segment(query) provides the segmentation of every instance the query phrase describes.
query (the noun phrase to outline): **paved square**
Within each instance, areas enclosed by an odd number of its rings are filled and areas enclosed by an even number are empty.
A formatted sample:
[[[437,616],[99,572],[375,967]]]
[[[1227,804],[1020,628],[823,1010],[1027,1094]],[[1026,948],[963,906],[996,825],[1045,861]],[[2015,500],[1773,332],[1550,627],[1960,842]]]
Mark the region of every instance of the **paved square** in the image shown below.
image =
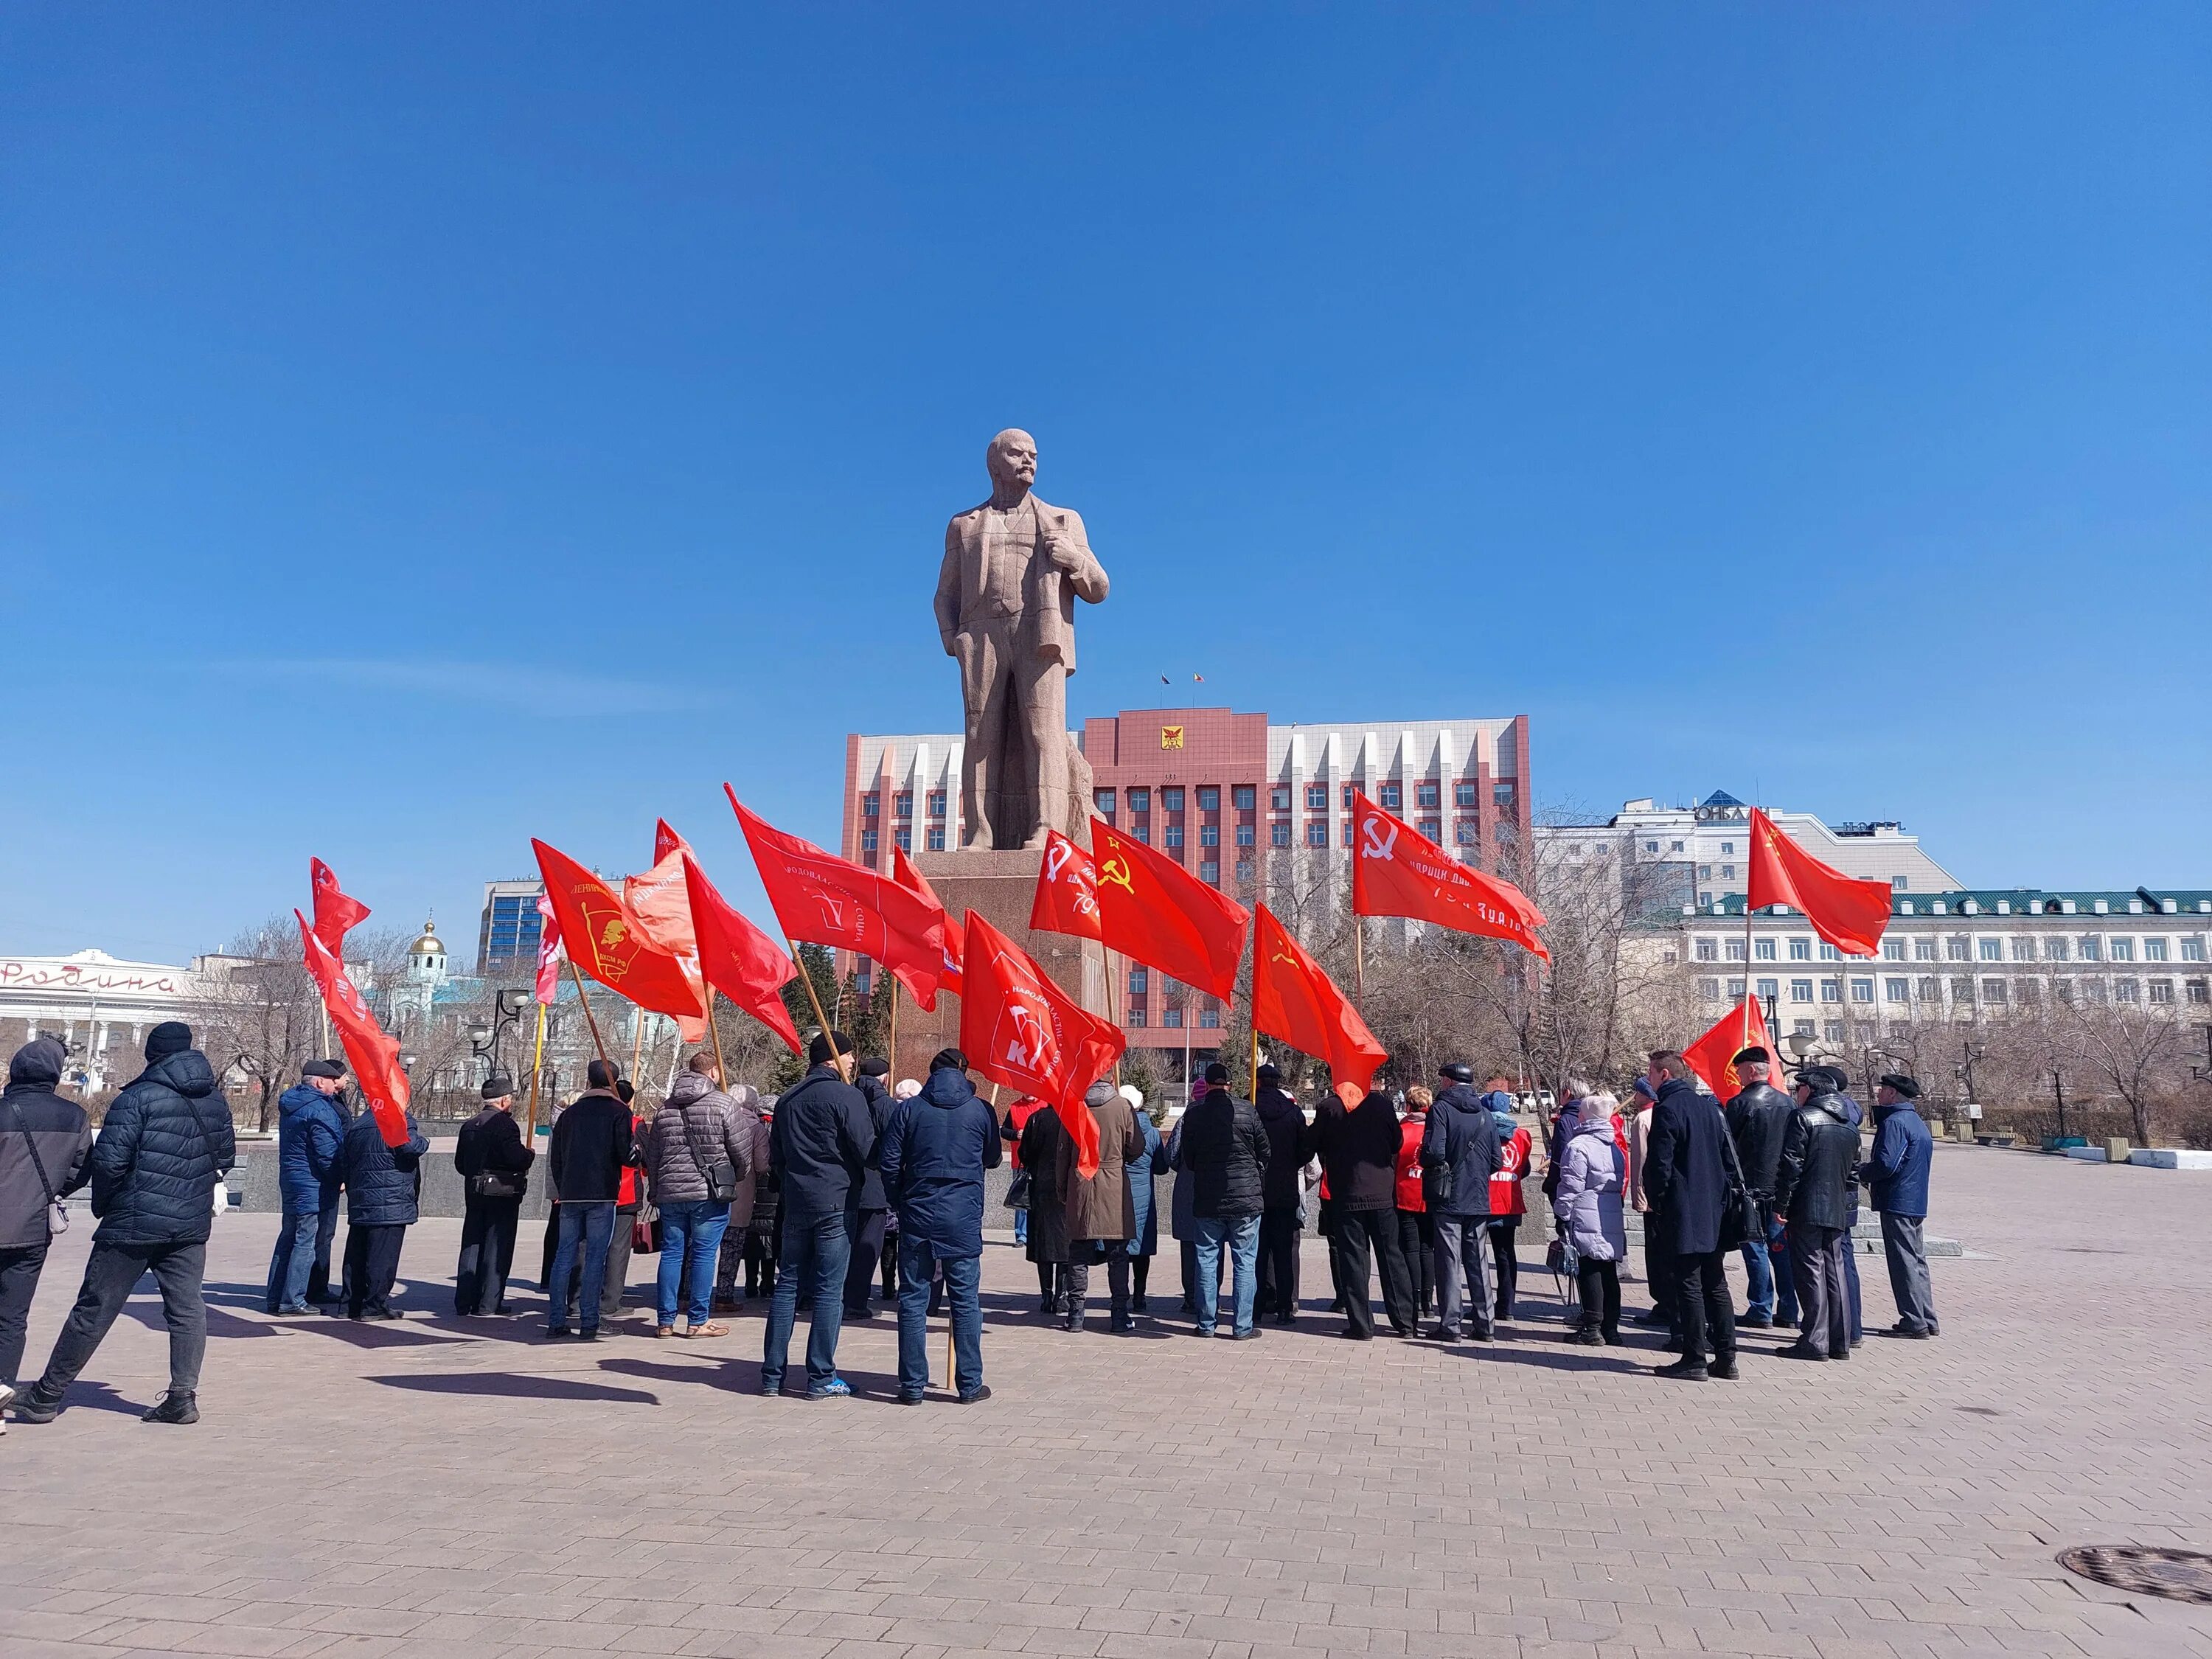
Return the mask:
[[[539,1346],[539,1318],[465,1323],[449,1316],[457,1222],[424,1222],[408,1239],[404,1325],[268,1322],[258,1311],[274,1218],[225,1217],[210,1254],[212,1340],[196,1428],[139,1425],[166,1372],[150,1279],[53,1426],[13,1425],[0,1443],[0,1656],[116,1654],[927,1656],[984,1652],[1249,1659],[1322,1652],[1562,1658],[1692,1653],[1863,1659],[1892,1655],[2212,1655],[2212,1612],[2121,1595],[2071,1579],[2051,1558],[2076,1542],[2212,1547],[2211,1178],[1946,1146],[1936,1162],[1933,1231],[1963,1240],[1971,1256],[1935,1264],[1942,1340],[1868,1343],[1851,1364],[1809,1367],[1748,1353],[1739,1385],[1654,1382],[1655,1351],[1562,1347],[1547,1275],[1524,1277],[1533,1317],[1491,1350],[1340,1342],[1321,1312],[1256,1344],[1201,1343],[1170,1322],[1124,1339],[1038,1328],[1030,1270],[1002,1243],[986,1255],[988,1404],[894,1406],[890,1322],[848,1331],[843,1367],[865,1399],[820,1404],[754,1397],[761,1325],[750,1310],[722,1341]],[[59,1243],[35,1310],[27,1370],[36,1373],[76,1284],[89,1229]],[[1892,1316],[1878,1259],[1865,1259],[1870,1326]],[[1176,1267],[1166,1255],[1153,1281],[1173,1307]],[[1327,1285],[1310,1248],[1305,1286]]]

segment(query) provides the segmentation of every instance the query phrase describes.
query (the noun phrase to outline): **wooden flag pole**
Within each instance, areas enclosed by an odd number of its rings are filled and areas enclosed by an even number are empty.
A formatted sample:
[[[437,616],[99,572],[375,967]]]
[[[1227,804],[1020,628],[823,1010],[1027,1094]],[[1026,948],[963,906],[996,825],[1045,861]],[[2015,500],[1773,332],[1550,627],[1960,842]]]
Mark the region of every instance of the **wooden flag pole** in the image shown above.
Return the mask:
[[[1121,1028],[1115,1001],[1115,975],[1111,963],[1111,955],[1102,938],[1100,941],[1106,1006],[1109,1020],[1119,1031]],[[1115,1083],[1118,1091],[1122,1083],[1122,1053],[1117,1052],[1115,1063]]]
[[[627,1074],[633,1081],[634,1085],[641,1067],[644,1037],[646,1012],[643,1009],[634,1007],[633,1015],[634,1038],[631,1066]]]
[[[1739,1050],[1749,1044],[1752,1002],[1754,983],[1753,977],[1753,912],[1747,890],[1745,909],[1745,987],[1741,1013],[1741,1028],[1739,1042]]]
[[[538,1110],[547,1018],[546,1005],[540,1002],[538,1006],[535,1045],[526,1122],[526,1146],[533,1145]]]
[[[890,983],[890,1016],[889,1046],[886,1057],[890,1065],[892,1086],[896,1087],[898,1075],[898,1026],[900,1003],[898,981],[885,969],[884,976]]]
[[[708,1030],[720,1078],[718,1086],[726,1090],[730,1083],[720,1036],[716,1009],[718,992],[710,987],[707,1009]]]
[[[331,1053],[331,1032],[327,1006],[319,1001],[318,1009],[320,1029],[321,1043],[319,1051],[319,1057],[328,1058]]]
[[[1354,920],[1355,968],[1355,994],[1364,1018],[1364,918],[1355,915]]]
[[[787,937],[787,944],[830,1055],[832,1064],[842,1081],[851,1083],[852,1076],[846,1065],[846,1057],[838,1051],[831,1025],[820,1001],[817,989],[800,955],[797,943]]]
[[[602,1061],[608,1061],[608,1056],[603,1038],[589,1005],[588,997],[581,974],[572,957],[568,963],[579,993],[580,1005],[595,1047]]]

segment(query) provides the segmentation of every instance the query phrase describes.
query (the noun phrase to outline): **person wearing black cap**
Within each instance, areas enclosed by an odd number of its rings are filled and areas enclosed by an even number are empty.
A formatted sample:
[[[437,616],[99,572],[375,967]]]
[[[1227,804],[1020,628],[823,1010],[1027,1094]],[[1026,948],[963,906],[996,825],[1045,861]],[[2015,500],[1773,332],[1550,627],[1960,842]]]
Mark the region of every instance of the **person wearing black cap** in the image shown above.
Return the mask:
[[[1301,1237],[1302,1170],[1311,1154],[1309,1127],[1297,1101],[1280,1087],[1280,1071],[1273,1064],[1258,1067],[1259,1087],[1254,1105],[1270,1146],[1264,1178],[1259,1243],[1258,1306],[1261,1313],[1281,1327],[1293,1324],[1298,1307],[1298,1256]]]
[[[170,1382],[164,1400],[143,1415],[149,1423],[186,1424],[197,1422],[196,1389],[205,1347],[206,1316],[203,1279],[216,1184],[235,1161],[235,1143],[228,1108],[209,1060],[192,1046],[191,1029],[182,1022],[163,1022],[148,1033],[145,1070],[109,1104],[89,1158],[92,1211],[99,1218],[81,1289],[39,1381],[14,1406],[18,1423],[48,1424],[59,1413],[69,1387],[87,1364],[143,1276],[150,1270],[157,1279],[169,1339]]]
[[[1347,1111],[1341,1097],[1332,1094],[1318,1102],[1312,1142],[1322,1162],[1332,1197],[1343,1267],[1346,1326],[1340,1334],[1357,1340],[1371,1340],[1376,1328],[1370,1297],[1370,1264],[1378,1259],[1386,1312],[1395,1334],[1416,1335],[1418,1316],[1410,1273],[1399,1246],[1395,1210],[1395,1180],[1401,1133],[1389,1096],[1371,1089],[1354,1109]]]
[[[512,1114],[515,1085],[513,1079],[500,1073],[487,1079],[479,1090],[485,1106],[461,1127],[456,1139],[455,1167],[464,1183],[465,1213],[456,1280],[455,1310],[461,1316],[507,1314],[506,1289],[516,1244],[520,1211],[536,1153],[525,1145]]]
[[[952,1380],[959,1403],[979,1403],[991,1395],[982,1378],[980,1282],[985,1172],[1000,1163],[1003,1144],[995,1116],[966,1078],[967,1057],[958,1048],[946,1048],[933,1058],[929,1077],[918,1095],[897,1104],[878,1152],[887,1198],[899,1213],[898,1397],[902,1403],[921,1404],[927,1384],[927,1316],[933,1279],[941,1268],[950,1313],[955,1356]]]
[[[276,1316],[307,1316],[309,1288],[325,1207],[331,1209],[333,1235],[338,1193],[340,1152],[348,1121],[334,1102],[345,1069],[336,1061],[317,1058],[303,1065],[301,1081],[279,1097],[278,1166],[282,1215],[265,1292],[265,1311]],[[327,1289],[327,1249],[325,1246],[325,1285]]]
[[[1800,1341],[1783,1352],[1786,1357],[1817,1361],[1849,1359],[1850,1346],[1850,1315],[1844,1255],[1850,1248],[1849,1218],[1856,1207],[1855,1185],[1859,1152],[1858,1132],[1837,1098],[1847,1084],[1844,1074],[1832,1066],[1816,1064],[1802,1068],[1796,1084],[1797,1106],[1787,1122],[1773,1199],[1786,1220],[1802,1318]]]
[[[1459,1340],[1462,1334],[1462,1309],[1474,1340],[1491,1341],[1495,1328],[1492,1286],[1492,1179],[1501,1164],[1496,1115],[1491,1103],[1474,1087],[1474,1068],[1463,1062],[1449,1062],[1438,1073],[1446,1087],[1434,1094],[1419,1153],[1434,1236],[1434,1276],[1438,1322],[1431,1334],[1436,1340]]]
[[[877,1158],[872,1154],[864,1170],[849,1230],[848,1264],[843,1285],[843,1319],[865,1322],[872,1316],[871,1303],[878,1261],[884,1252],[888,1207]],[[896,1105],[885,1082],[890,1069],[888,1060],[872,1055],[859,1061],[855,1085],[866,1099],[876,1139],[879,1142]]]
[[[816,1035],[810,1044],[808,1073],[778,1100],[769,1137],[770,1166],[778,1177],[782,1209],[780,1273],[765,1324],[760,1389],[769,1396],[781,1395],[799,1297],[805,1294],[811,1308],[806,1354],[808,1400],[848,1397],[852,1389],[836,1372],[836,1356],[842,1322],[851,1224],[876,1139],[867,1098],[833,1058],[854,1052],[850,1036],[835,1030]]]
[[[1741,1087],[1725,1104],[1724,1115],[1739,1160],[1746,1188],[1758,1205],[1760,1235],[1745,1240],[1741,1248],[1747,1278],[1746,1312],[1740,1324],[1756,1328],[1771,1328],[1778,1316],[1778,1301],[1784,1322],[1795,1322],[1796,1298],[1786,1253],[1776,1255],[1783,1231],[1772,1199],[1784,1132],[1795,1105],[1790,1097],[1768,1083],[1771,1055],[1765,1047],[1753,1046],[1741,1050],[1731,1061]]]
[[[1259,1230],[1272,1145],[1252,1103],[1233,1097],[1229,1089],[1230,1072],[1218,1061],[1206,1067],[1206,1093],[1188,1108],[1181,1126],[1179,1182],[1187,1176],[1192,1182],[1197,1261],[1195,1334],[1211,1338],[1217,1328],[1221,1259],[1224,1248],[1231,1257],[1234,1310],[1231,1335],[1239,1341],[1258,1337],[1254,1318],[1256,1300]]]
[[[1928,1206],[1933,1139],[1917,1107],[1921,1088],[1911,1076],[1890,1073],[1877,1080],[1875,1139],[1870,1159],[1863,1168],[1862,1177],[1869,1184],[1872,1205],[1880,1214],[1886,1258],[1900,1319],[1886,1334],[1923,1340],[1941,1334],[1932,1300],[1932,1283],[1922,1236]]]

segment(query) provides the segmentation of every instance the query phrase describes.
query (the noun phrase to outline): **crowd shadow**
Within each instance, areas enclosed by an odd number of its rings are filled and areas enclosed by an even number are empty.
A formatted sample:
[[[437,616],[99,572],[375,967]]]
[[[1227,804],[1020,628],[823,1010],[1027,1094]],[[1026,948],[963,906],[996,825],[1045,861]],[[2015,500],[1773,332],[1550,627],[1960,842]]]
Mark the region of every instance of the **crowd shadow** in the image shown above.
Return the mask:
[[[660,1405],[659,1396],[647,1391],[562,1377],[509,1372],[450,1372],[370,1376],[366,1381],[403,1390],[473,1396]]]

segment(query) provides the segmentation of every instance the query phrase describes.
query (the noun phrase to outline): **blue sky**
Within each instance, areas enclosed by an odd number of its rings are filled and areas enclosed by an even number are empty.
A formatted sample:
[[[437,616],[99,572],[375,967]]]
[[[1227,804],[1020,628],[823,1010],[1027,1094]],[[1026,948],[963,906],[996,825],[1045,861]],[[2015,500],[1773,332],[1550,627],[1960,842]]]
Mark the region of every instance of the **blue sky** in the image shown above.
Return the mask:
[[[661,812],[757,908],[720,782],[799,832],[833,837],[845,732],[953,726],[958,691],[927,613],[946,514],[981,498],[984,441],[1007,423],[1038,434],[1042,495],[1083,510],[1115,592],[1086,617],[1075,715],[1193,697],[1306,720],[1530,714],[1539,807],[1730,791],[1834,817],[1898,817],[1974,884],[2212,885],[2212,706],[2205,676],[2212,489],[2210,12],[2199,6],[1833,7],[924,7],[12,8],[0,23],[0,602],[6,612],[9,799],[0,818],[0,948],[179,958],[303,897],[312,853],[394,924],[433,906],[465,956],[483,878],[525,871],[533,833],[605,868],[641,866]]]

